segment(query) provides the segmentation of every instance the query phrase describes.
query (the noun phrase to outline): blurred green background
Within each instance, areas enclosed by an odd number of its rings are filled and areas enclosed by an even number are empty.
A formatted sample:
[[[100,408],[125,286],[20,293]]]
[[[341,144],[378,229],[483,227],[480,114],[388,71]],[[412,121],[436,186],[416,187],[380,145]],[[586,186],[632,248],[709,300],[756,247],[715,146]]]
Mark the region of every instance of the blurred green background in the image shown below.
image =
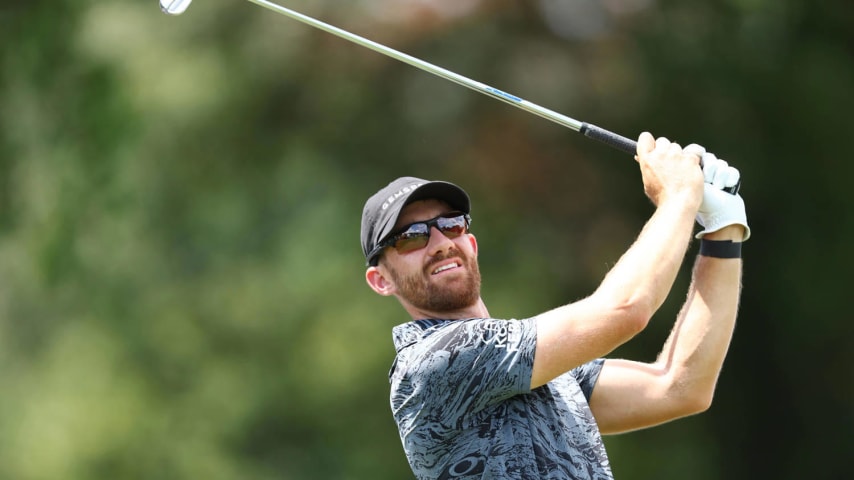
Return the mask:
[[[358,230],[363,201],[399,174],[451,180],[465,187],[474,198],[474,231],[479,237],[485,301],[494,316],[522,318],[588,295],[629,244],[651,210],[632,159],[575,132],[240,0],[197,0],[182,17],[165,17],[153,0],[0,1],[0,479],[411,479],[389,408],[387,373],[393,357],[390,329],[408,319],[396,301],[374,295],[366,286]],[[667,0],[350,0],[293,1],[284,5],[580,120],[585,120],[634,138],[644,129],[686,144],[696,141],[740,168],[753,238],[745,246],[744,296],[737,329],[710,412],[653,429],[605,439],[617,479],[849,479],[854,433],[851,279],[853,223],[851,140],[854,136],[854,3],[849,1],[741,0],[678,2]],[[695,244],[673,293],[648,329],[613,355],[642,360],[654,359],[683,297]]]

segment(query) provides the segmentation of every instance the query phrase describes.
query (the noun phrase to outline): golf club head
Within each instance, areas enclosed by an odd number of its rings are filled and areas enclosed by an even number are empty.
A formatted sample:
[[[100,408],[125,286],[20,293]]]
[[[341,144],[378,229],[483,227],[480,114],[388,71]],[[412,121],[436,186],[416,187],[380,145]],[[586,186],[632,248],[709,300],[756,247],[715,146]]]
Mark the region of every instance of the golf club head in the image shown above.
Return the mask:
[[[170,15],[179,15],[183,13],[188,7],[192,0],[160,0],[160,7],[163,12]]]

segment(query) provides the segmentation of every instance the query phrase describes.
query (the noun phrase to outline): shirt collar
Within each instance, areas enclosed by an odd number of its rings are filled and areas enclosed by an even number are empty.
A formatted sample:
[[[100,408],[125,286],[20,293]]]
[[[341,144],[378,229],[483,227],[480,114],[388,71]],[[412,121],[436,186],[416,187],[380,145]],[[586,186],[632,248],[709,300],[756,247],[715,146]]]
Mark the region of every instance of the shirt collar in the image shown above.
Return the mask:
[[[392,332],[395,349],[398,353],[407,346],[417,342],[429,334],[429,331],[454,321],[446,319],[421,319],[409,322],[394,327]]]

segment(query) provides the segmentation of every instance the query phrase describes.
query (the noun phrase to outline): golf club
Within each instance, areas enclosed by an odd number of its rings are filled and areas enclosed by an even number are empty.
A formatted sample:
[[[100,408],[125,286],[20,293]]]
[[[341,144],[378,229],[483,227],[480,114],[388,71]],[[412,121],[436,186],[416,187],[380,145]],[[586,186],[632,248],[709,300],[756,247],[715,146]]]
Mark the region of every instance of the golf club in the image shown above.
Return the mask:
[[[330,33],[339,37],[410,65],[514,106],[571,129],[582,134],[586,137],[597,140],[634,156],[637,145],[635,141],[589,123],[579,121],[500,90],[476,81],[352,33],[266,0],[247,0],[253,3],[308,25]],[[172,15],[180,15],[187,9],[192,0],[160,0],[160,7],[163,12]],[[740,181],[737,185],[725,189],[728,193],[736,194],[740,186]]]

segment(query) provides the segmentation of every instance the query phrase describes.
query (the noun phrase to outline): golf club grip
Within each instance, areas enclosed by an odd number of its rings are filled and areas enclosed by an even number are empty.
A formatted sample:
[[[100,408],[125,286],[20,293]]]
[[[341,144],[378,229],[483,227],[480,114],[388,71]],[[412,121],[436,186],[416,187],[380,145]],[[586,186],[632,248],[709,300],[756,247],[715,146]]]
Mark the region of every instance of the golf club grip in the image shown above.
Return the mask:
[[[610,131],[601,128],[583,121],[579,132],[589,138],[597,140],[617,149],[632,155],[636,155],[637,149],[637,142]],[[738,193],[741,185],[740,178],[736,185],[724,188],[723,191],[734,195]]]
[[[597,140],[607,144],[617,149],[635,156],[637,148],[637,143],[633,140],[627,138],[610,131],[601,128],[583,121],[579,132],[589,138]]]

